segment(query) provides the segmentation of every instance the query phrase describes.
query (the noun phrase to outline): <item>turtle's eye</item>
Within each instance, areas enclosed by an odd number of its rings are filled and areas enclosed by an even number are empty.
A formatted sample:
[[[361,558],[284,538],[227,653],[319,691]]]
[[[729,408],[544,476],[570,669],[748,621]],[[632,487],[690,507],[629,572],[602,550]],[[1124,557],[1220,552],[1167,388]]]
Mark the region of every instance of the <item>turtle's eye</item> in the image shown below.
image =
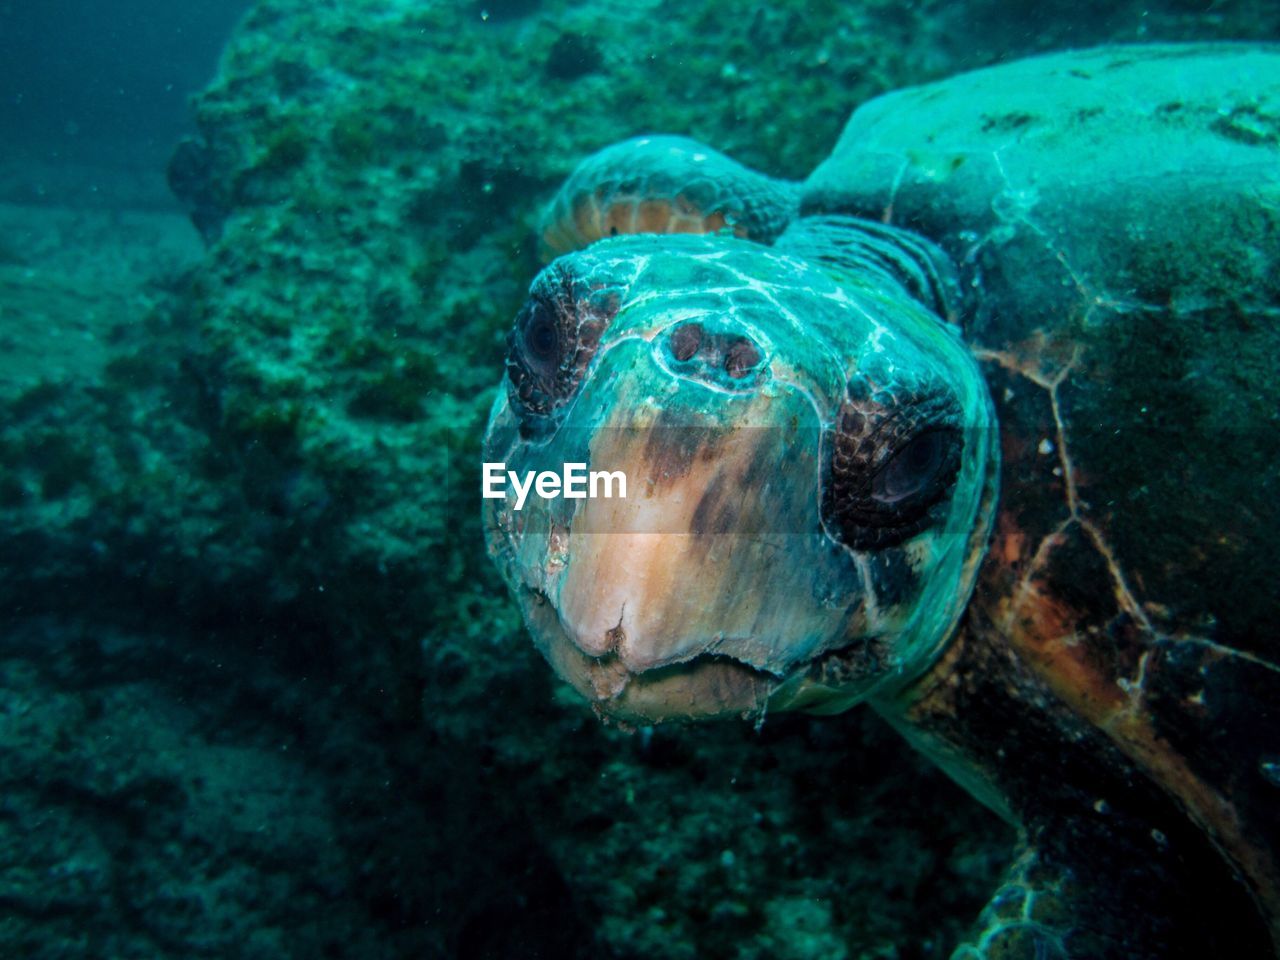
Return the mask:
[[[559,358],[560,335],[556,321],[550,309],[542,304],[535,302],[521,315],[521,342],[525,356],[533,366],[537,366],[549,372],[553,372]]]
[[[872,549],[896,545],[926,529],[938,516],[937,505],[945,500],[959,470],[963,443],[954,403],[947,395],[912,395],[902,399],[882,392],[846,401],[832,433],[830,471],[824,491],[823,510],[825,520],[842,541],[855,549]]]
[[[568,303],[546,300],[536,296],[529,300],[519,314],[508,338],[507,368],[512,402],[521,412],[535,418],[548,416],[572,393],[576,383],[574,360],[579,350],[577,321]]]
[[[575,394],[597,349],[601,335],[617,311],[617,292],[606,286],[585,287],[566,272],[552,268],[535,285],[535,290],[518,315],[508,339],[507,369],[509,381],[508,395],[512,405],[521,415],[525,433],[534,433],[553,426],[555,415]]]
[[[947,441],[942,431],[929,430],[916,436],[894,454],[872,477],[871,494],[874,499],[885,504],[895,504],[926,492],[935,482],[946,459]]]

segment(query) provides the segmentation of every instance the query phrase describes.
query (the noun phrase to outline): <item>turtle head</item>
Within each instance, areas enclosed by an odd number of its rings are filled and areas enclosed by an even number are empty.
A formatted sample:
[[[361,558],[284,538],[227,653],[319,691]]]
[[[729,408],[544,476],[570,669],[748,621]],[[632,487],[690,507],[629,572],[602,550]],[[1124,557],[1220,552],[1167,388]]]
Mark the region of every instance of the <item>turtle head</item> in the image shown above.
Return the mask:
[[[537,642],[556,670],[604,713],[635,722],[792,708],[832,712],[897,689],[927,669],[950,636],[969,595],[988,530],[995,452],[988,392],[968,351],[949,327],[894,285],[841,279],[813,260],[723,236],[618,236],[559,258],[538,276],[510,334],[506,382],[493,408],[483,455],[491,478],[485,502],[488,542]]]

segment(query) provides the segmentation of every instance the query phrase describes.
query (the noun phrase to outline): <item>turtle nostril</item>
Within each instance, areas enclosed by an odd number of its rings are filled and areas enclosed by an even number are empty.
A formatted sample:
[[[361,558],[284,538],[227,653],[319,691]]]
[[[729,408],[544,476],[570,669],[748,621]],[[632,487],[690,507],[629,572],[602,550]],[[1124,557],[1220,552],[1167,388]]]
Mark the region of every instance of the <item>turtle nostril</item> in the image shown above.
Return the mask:
[[[691,359],[698,350],[701,344],[703,336],[703,331],[701,325],[694,323],[686,323],[678,327],[671,336],[670,347],[672,353],[676,360],[683,362]]]
[[[737,331],[725,331],[712,326],[709,330],[697,321],[681,322],[671,329],[660,346],[668,360],[674,360],[679,366],[671,371],[678,377],[699,380],[734,389],[749,388],[754,381],[747,378],[758,377],[760,368],[764,360],[764,353],[755,342]]]
[[[747,376],[761,361],[760,351],[754,344],[745,339],[739,339],[730,346],[725,356],[724,367],[730,377],[737,379]]]

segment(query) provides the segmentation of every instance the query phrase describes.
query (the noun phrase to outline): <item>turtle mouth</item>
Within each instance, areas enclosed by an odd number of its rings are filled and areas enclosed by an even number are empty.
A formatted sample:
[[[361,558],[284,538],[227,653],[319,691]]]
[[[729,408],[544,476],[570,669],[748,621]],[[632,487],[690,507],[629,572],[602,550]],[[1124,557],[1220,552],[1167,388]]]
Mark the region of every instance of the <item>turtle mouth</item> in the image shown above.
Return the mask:
[[[614,650],[597,656],[582,650],[567,632],[550,600],[540,590],[525,590],[525,613],[536,643],[559,676],[587,699],[599,713],[620,721],[647,725],[665,721],[705,719],[724,716],[761,715],[773,693],[783,684],[785,678],[755,666],[724,649],[707,650],[682,660],[640,668],[629,667]]]

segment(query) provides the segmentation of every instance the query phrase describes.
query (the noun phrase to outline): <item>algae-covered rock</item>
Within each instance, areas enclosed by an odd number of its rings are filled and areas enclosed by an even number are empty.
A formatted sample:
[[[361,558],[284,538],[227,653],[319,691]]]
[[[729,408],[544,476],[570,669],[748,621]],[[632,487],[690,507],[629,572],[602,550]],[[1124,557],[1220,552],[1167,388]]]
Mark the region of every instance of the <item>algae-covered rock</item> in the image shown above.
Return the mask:
[[[882,91],[1046,46],[1100,40],[1274,33],[1264,14],[1111,8],[1090,28],[1072,10],[1045,13],[993,4],[613,2],[424,3],[417,0],[260,0],[242,22],[211,85],[193,100],[200,135],[176,150],[169,177],[208,245],[202,256],[127,299],[78,363],[33,362],[0,389],[0,523],[11,548],[0,560],[0,602],[17,622],[0,651],[0,771],[3,799],[0,954],[33,956],[666,957],[939,956],[978,909],[1011,840],[1006,830],[867,715],[626,733],[602,725],[539,667],[483,551],[479,526],[479,439],[501,373],[505,334],[536,266],[532,230],[538,209],[580,157],[606,143],[651,129],[693,135],[778,176],[800,177],[830,150],[852,106]],[[1,243],[0,290],[13,287],[37,250]]]

